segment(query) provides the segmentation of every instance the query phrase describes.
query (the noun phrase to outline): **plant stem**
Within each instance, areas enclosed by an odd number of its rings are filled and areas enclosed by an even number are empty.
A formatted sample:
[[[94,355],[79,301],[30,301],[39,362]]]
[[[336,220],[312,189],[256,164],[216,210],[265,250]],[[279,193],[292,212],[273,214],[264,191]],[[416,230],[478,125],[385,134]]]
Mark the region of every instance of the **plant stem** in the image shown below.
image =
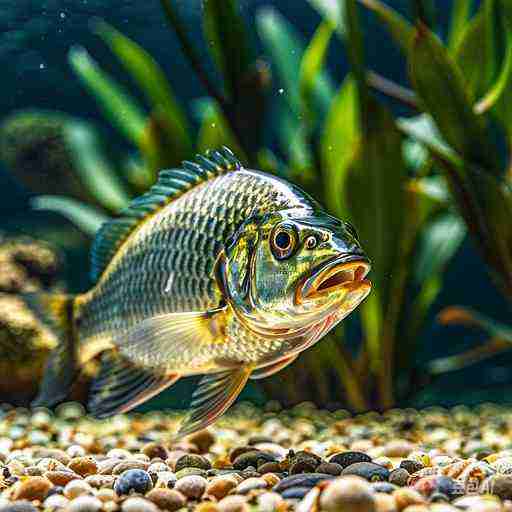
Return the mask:
[[[399,102],[408,107],[415,110],[419,110],[416,94],[411,90],[396,83],[369,69],[366,76],[367,84],[372,88],[391,98],[398,100]]]

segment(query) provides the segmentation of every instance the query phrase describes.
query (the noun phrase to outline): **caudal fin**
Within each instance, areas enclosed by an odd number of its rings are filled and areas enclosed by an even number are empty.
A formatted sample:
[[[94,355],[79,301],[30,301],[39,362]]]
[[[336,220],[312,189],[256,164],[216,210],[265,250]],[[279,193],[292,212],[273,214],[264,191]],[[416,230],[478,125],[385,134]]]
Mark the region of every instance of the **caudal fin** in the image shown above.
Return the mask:
[[[58,340],[57,345],[50,354],[47,361],[43,380],[40,386],[38,395],[32,403],[33,406],[40,406],[51,407],[66,399],[77,374],[76,347],[76,335],[74,327],[73,316],[74,297],[70,295],[42,293],[23,294],[26,304],[41,322],[49,328]]]

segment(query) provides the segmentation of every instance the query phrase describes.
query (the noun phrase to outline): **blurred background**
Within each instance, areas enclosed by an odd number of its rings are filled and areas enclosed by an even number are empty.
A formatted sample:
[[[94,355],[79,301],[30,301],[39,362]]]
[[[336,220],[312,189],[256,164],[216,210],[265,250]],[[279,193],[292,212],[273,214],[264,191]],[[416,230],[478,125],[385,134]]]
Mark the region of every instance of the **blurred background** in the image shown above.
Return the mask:
[[[512,390],[509,273],[510,217],[498,215],[489,205],[508,201],[509,123],[495,112],[509,90],[510,44],[501,14],[506,2],[367,0],[355,3],[332,0],[245,0],[220,2],[193,0],[145,1],[109,0],[0,0],[0,62],[3,73],[0,100],[0,274],[0,354],[10,367],[9,386],[22,401],[30,397],[45,359],[45,338],[14,299],[17,292],[41,288],[80,292],[89,288],[88,251],[95,230],[103,218],[116,214],[129,198],[143,192],[153,182],[158,168],[172,166],[202,150],[227,143],[248,165],[278,174],[300,184],[342,218],[350,217],[375,262],[375,299],[285,372],[245,390],[243,396],[262,404],[273,398],[287,404],[314,399],[324,406],[362,410],[375,407],[469,404],[485,401],[509,402]],[[143,407],[186,406],[192,383],[189,378]],[[472,218],[453,177],[457,174],[467,181],[479,219]],[[465,84],[435,69],[443,59],[428,65],[436,51],[443,51],[447,70],[456,65]],[[499,181],[498,192],[472,176],[473,167]],[[428,91],[444,90],[448,106],[439,109]],[[464,101],[486,100],[476,109],[457,100],[460,87],[468,89]],[[484,70],[483,60],[492,50],[494,69]],[[424,49],[419,37],[421,23],[428,32]],[[484,155],[467,148],[486,145],[490,151]],[[422,68],[450,83],[438,83]]]

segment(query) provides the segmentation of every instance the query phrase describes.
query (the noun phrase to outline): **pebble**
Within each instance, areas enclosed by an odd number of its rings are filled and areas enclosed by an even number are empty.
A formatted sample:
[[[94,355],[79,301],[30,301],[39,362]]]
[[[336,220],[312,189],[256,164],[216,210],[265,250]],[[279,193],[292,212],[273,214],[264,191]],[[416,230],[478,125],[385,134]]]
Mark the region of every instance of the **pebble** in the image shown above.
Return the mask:
[[[27,500],[32,501],[34,500],[43,501],[46,497],[53,484],[46,478],[39,476],[35,476],[27,479],[27,480],[18,482],[16,485],[12,496],[14,500]]]
[[[266,481],[262,478],[252,477],[245,480],[238,485],[235,490],[235,493],[240,494],[246,494],[254,490],[259,489],[265,489],[268,485]]]
[[[142,453],[146,455],[151,459],[158,458],[162,460],[162,461],[166,460],[168,456],[168,452],[166,448],[161,444],[153,442],[145,445],[142,449]]]
[[[389,482],[398,486],[403,487],[407,485],[410,475],[406,469],[398,467],[392,470],[389,474],[388,480]]]
[[[130,469],[123,472],[116,481],[114,485],[114,490],[118,496],[127,495],[133,492],[144,494],[153,488],[153,484],[150,475],[145,471],[141,469]]]
[[[373,489],[365,480],[357,476],[351,476],[341,477],[332,481],[323,491],[320,497],[320,505],[321,509],[327,512],[372,512],[376,511],[376,503]]]
[[[389,470],[386,468],[377,464],[370,462],[358,462],[346,467],[342,470],[342,475],[355,475],[363,478],[369,481],[384,481],[388,480],[389,476]]]
[[[75,473],[82,476],[86,476],[96,474],[98,469],[96,461],[92,457],[85,456],[81,457],[72,458],[68,465],[69,469]]]
[[[208,452],[212,446],[215,442],[215,436],[209,431],[205,429],[192,434],[187,437],[188,442],[194,445],[198,448],[199,452],[203,454]]]
[[[47,510],[53,510],[66,508],[69,502],[69,500],[64,496],[60,494],[53,494],[45,499],[43,503],[43,507]]]
[[[253,450],[246,452],[239,455],[233,460],[233,467],[239,470],[243,470],[249,467],[258,468],[258,466],[264,463],[269,462],[276,462],[276,457],[272,453],[265,452],[258,450]]]
[[[219,512],[248,512],[250,509],[248,504],[245,498],[237,495],[228,496],[219,501],[217,505]]]
[[[371,458],[365,453],[353,451],[349,451],[341,453],[335,454],[329,459],[329,462],[339,464],[343,469],[355,463],[364,462],[371,462]]]
[[[90,484],[82,480],[75,479],[67,483],[64,487],[63,494],[69,499],[73,499],[83,495],[93,494],[93,490]]]
[[[208,481],[204,477],[196,475],[189,475],[191,476],[186,476],[178,480],[177,481],[174,488],[185,496],[190,499],[199,499],[204,493],[206,489]]]
[[[174,512],[182,508],[186,505],[186,498],[183,494],[176,490],[170,489],[154,489],[147,493],[146,498],[155,504],[159,508],[170,512]]]
[[[214,496],[218,500],[223,498],[238,485],[237,479],[227,476],[228,477],[220,476],[222,477],[217,477],[208,483],[206,490],[206,494],[210,496]]]
[[[98,512],[102,509],[103,503],[97,498],[93,496],[87,496],[83,495],[73,499],[69,502],[66,508],[66,512]]]
[[[159,508],[151,501],[147,499],[140,497],[130,497],[124,501],[121,508],[122,512],[158,512]]]
[[[276,492],[281,493],[288,489],[296,487],[312,488],[313,487],[321,482],[328,480],[333,480],[335,477],[332,475],[312,473],[310,474],[302,474],[289,476],[284,478],[272,489]]]
[[[185,454],[177,460],[174,469],[177,474],[181,469],[190,468],[195,468],[205,470],[211,469],[211,464],[209,460],[203,456],[196,454]]]

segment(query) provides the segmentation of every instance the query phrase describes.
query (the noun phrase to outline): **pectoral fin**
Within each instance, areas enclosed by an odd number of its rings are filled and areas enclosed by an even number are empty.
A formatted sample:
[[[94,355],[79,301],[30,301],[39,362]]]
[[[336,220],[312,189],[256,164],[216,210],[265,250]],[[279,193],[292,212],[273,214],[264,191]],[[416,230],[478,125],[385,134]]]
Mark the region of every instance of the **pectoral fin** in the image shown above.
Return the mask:
[[[166,364],[173,361],[176,356],[182,357],[183,353],[192,353],[206,344],[213,343],[223,338],[224,316],[224,307],[204,312],[195,312],[173,313],[159,315],[145,319],[137,324],[126,334],[120,334],[120,338],[117,344],[120,348],[121,352],[132,359],[142,361],[144,366],[164,369]]]
[[[177,381],[180,376],[176,374],[160,375],[138,367],[126,360],[112,349],[102,355],[99,372],[96,378],[92,380],[88,405],[89,411],[95,416],[101,418],[128,411],[157,394]]]
[[[260,368],[252,372],[250,379],[255,380],[262,379],[270,376],[278,372],[286,367],[295,361],[299,354],[293,354],[295,355],[288,356],[273,364],[265,367]]]
[[[189,415],[181,426],[175,437],[178,438],[183,436],[203,429],[212,423],[227,410],[228,407],[233,403],[244,387],[252,371],[253,366],[245,366],[233,371],[229,371],[208,375],[202,378],[192,398],[191,411]]]

